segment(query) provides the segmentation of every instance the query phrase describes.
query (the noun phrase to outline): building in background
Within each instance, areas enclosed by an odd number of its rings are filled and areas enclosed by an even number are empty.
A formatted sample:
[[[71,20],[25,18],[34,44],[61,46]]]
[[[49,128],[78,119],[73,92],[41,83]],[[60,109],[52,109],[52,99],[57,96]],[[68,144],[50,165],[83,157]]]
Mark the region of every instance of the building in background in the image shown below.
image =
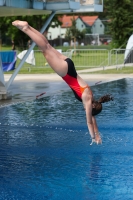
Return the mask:
[[[105,28],[104,24],[102,22],[98,17],[99,16],[77,16],[79,15],[71,16],[64,15],[58,19],[62,22],[62,25],[58,27],[54,28],[50,27],[48,31],[47,37],[50,41],[51,40],[58,38],[65,38],[66,30],[72,26],[72,19],[74,18],[76,21],[76,25],[78,30],[81,31],[85,29],[91,30],[90,31],[90,33],[93,34],[104,34]]]

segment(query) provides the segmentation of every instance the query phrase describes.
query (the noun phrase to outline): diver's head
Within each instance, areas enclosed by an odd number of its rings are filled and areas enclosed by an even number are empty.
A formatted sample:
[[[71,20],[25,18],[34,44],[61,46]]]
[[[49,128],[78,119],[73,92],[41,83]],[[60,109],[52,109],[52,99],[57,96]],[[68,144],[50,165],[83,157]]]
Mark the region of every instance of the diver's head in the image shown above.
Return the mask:
[[[94,116],[98,114],[102,111],[102,103],[104,103],[112,100],[113,102],[113,98],[110,94],[106,94],[108,95],[103,96],[97,101],[94,100],[92,103],[92,116]]]
[[[92,116],[94,116],[98,114],[102,111],[102,104],[97,101],[93,101],[92,106]]]

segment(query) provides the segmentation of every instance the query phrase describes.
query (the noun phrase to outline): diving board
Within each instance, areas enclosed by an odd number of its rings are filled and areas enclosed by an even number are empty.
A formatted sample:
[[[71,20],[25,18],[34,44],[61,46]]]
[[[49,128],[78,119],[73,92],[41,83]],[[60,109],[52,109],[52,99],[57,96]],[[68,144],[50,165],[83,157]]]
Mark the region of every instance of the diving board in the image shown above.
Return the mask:
[[[103,10],[103,0],[0,0],[0,16],[11,16],[30,15],[38,15],[49,14],[53,11],[56,11],[56,13],[67,13],[74,12],[72,13],[89,12],[102,12]]]

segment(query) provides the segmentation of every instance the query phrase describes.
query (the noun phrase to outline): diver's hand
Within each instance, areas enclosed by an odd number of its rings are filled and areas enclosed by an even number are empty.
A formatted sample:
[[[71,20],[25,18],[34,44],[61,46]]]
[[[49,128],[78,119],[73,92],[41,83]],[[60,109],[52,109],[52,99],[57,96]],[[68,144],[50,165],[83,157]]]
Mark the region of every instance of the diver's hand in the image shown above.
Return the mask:
[[[91,141],[90,145],[93,145],[93,143],[96,143],[95,139],[92,139],[92,143]]]
[[[95,133],[95,137],[96,138],[92,139],[92,141],[90,145],[94,145],[92,144],[95,143],[98,145],[98,144],[102,144],[102,140],[99,133]]]
[[[101,144],[102,144],[102,140],[100,135],[99,132],[97,133],[95,133],[95,142],[98,144],[96,145]]]

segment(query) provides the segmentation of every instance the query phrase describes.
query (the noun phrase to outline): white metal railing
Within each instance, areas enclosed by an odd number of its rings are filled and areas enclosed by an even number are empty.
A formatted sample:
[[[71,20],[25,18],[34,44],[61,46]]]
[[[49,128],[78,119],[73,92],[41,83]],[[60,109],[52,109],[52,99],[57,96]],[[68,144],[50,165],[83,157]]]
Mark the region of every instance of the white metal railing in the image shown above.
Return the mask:
[[[109,64],[109,50],[105,49],[73,49],[75,50],[71,50],[71,54],[72,54],[71,56],[74,62],[76,67],[93,68],[93,67],[108,66]]]
[[[129,65],[133,66],[133,50],[131,49],[112,49],[110,52],[109,57],[110,55],[109,60],[109,65],[116,65],[117,69],[119,67],[122,67],[127,65],[131,66]]]
[[[110,66],[114,66],[117,68],[122,67],[126,65],[130,65],[133,66],[133,56],[129,54],[129,56],[126,64],[124,64],[125,60],[125,51],[126,53],[127,49],[114,49],[110,50],[104,49],[70,49],[65,52],[62,52],[62,55],[63,54],[70,58],[74,61],[76,68],[85,68],[83,69],[96,68],[103,67],[103,69],[107,68]],[[46,59],[45,58],[40,50],[34,50],[35,62],[36,63],[35,66],[27,63],[25,62],[23,66],[23,67],[30,68],[34,67],[32,68],[38,67],[36,68],[50,67],[47,63]],[[20,61],[21,60],[17,59],[16,67],[19,65]],[[17,55],[18,54],[21,52],[17,51]],[[131,52],[132,54],[132,51],[128,51]]]

